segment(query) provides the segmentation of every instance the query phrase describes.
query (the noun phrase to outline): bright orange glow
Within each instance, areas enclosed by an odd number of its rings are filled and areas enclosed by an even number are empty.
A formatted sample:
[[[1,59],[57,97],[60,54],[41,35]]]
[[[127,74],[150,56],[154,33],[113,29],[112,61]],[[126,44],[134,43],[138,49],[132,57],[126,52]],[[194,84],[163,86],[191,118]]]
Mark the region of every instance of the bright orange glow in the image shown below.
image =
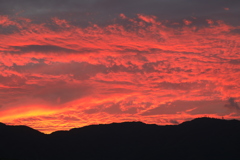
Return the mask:
[[[240,37],[238,33],[240,26],[232,26],[221,21],[206,19],[204,25],[199,26],[195,23],[196,17],[192,20],[183,19],[182,24],[168,21],[161,21],[155,16],[138,14],[135,18],[130,18],[121,13],[117,19],[120,23],[114,22],[108,25],[103,26],[92,24],[85,28],[73,24],[66,19],[52,18],[50,22],[45,24],[34,23],[31,19],[21,18],[12,18],[5,15],[0,16],[0,25],[3,29],[10,30],[7,34],[0,32],[0,121],[4,123],[27,125],[46,133],[58,130],[63,130],[93,124],[129,121],[142,121],[146,123],[153,123],[162,125],[175,124],[198,117],[206,116],[229,119],[233,118],[240,119],[240,109],[238,104],[240,100]],[[16,29],[11,32],[12,28]]]
[[[33,110],[32,108],[32,110],[28,108],[27,110],[24,106],[24,108],[16,109],[11,109],[7,111],[3,111],[1,112],[1,116],[0,121],[6,121],[19,118],[24,118],[22,117],[26,118],[35,116],[39,116],[49,114],[54,113],[54,111],[45,110],[41,108],[35,106],[30,106],[34,108]]]

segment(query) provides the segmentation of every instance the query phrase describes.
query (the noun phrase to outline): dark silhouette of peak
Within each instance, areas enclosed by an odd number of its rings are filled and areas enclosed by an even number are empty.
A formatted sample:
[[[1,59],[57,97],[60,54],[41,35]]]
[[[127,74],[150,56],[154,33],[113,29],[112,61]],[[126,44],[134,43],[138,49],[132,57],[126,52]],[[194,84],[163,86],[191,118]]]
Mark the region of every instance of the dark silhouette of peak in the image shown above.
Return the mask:
[[[240,121],[236,120],[229,120],[219,119],[204,117],[202,118],[197,118],[191,121],[188,121],[184,122],[178,126],[184,127],[183,126],[188,128],[191,129],[203,129],[207,131],[213,129],[211,128],[220,129],[224,129],[229,128],[227,129],[239,127],[240,123]]]
[[[42,135],[43,133],[31,128],[27,126],[22,125],[12,126],[6,125],[2,123],[0,125],[1,132],[0,133],[1,137],[3,135],[13,135],[17,136],[21,135],[23,136],[34,135],[38,136],[36,135]]]
[[[0,122],[0,128],[3,127],[7,126],[5,124]]]
[[[97,160],[101,159],[108,160],[145,160],[166,159],[170,160],[181,159],[198,160],[202,159],[207,160],[218,159],[238,159],[239,151],[238,147],[240,144],[240,121],[236,120],[228,120],[209,118],[205,117],[195,119],[191,121],[185,122],[179,125],[160,126],[152,124],[147,124],[140,122],[130,122],[95,125],[86,126],[81,128],[75,128],[68,131],[56,131],[49,135],[41,133],[26,126],[10,126],[0,123],[0,158],[12,160],[61,160],[72,159]]]
[[[85,131],[98,130],[98,129],[100,130],[112,132],[115,131],[134,130],[142,129],[146,127],[150,127],[150,125],[140,122],[125,122],[121,123],[117,123],[107,124],[93,125],[87,126],[80,128],[74,128],[69,131],[70,132],[81,132]],[[155,126],[157,126],[156,124]]]
[[[224,121],[228,122],[226,120],[213,118],[207,117],[200,117],[202,118],[197,118],[190,121],[183,122],[182,124],[189,123],[189,124],[192,123],[198,124],[198,123],[203,125],[211,123],[211,124],[214,123],[221,123],[219,122]]]

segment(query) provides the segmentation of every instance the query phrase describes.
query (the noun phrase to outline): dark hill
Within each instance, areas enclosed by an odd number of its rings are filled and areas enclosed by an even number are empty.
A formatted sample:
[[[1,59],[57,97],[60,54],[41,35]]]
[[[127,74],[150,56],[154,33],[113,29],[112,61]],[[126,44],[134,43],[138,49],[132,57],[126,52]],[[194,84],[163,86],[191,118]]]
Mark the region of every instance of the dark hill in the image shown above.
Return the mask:
[[[180,159],[189,160],[214,160],[239,159],[240,143],[240,121],[234,120],[224,120],[209,118],[199,118],[174,126],[162,126],[145,124],[140,122],[132,122],[116,123],[105,125],[95,125],[72,129],[69,131],[58,131],[48,135],[42,133],[25,126],[8,126],[0,123],[0,160],[86,160],[170,160]]]

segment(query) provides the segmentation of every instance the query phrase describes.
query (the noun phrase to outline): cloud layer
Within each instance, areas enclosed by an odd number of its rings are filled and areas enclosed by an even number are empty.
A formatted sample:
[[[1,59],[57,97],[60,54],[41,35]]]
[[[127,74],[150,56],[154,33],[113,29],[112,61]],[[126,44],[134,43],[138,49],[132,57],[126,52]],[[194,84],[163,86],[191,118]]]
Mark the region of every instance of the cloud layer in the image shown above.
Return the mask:
[[[239,102],[240,98],[240,51],[240,26],[233,24],[229,24],[223,21],[211,19],[185,18],[180,21],[160,20],[157,15],[137,14],[130,16],[122,13],[104,25],[90,22],[87,26],[82,26],[69,19],[62,19],[58,17],[52,17],[43,23],[28,17],[1,15],[0,21],[0,121],[12,124],[25,124],[45,132],[50,132],[61,129],[67,129],[92,124],[128,121],[142,121],[147,123],[166,124],[174,124],[197,117],[205,116],[233,118],[239,118],[239,111],[230,109]],[[86,2],[89,6],[96,5],[99,1]],[[223,12],[229,10],[222,8]],[[230,104],[226,105],[228,98]],[[62,10],[61,6],[57,9]]]
[[[20,1],[16,0],[7,1],[3,0],[0,0],[1,4],[0,8],[1,14],[8,15],[18,15],[29,18],[33,18],[35,22],[36,21],[41,21],[45,22],[46,18],[55,17],[60,17],[64,19],[68,19],[78,24],[86,25],[89,21],[104,24],[108,21],[113,19],[118,15],[122,13],[126,14],[128,16],[132,17],[139,13],[147,15],[154,15],[163,20],[170,20],[177,21],[191,17],[196,17],[199,19],[203,19],[210,18],[216,20],[220,19],[230,23],[239,24],[238,18],[240,14],[239,11],[240,2],[237,0],[194,0],[196,1],[188,0],[133,0],[129,1],[125,0],[80,0],[82,1],[76,0],[46,0],[38,1],[24,0]]]

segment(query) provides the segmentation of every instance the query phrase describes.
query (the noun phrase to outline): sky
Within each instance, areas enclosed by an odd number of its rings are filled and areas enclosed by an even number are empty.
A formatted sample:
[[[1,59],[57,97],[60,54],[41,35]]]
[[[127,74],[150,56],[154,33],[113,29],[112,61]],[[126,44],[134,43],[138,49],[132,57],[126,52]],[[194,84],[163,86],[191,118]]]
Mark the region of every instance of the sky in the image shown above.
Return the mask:
[[[57,130],[67,130],[74,127],[80,127],[93,124],[106,124],[115,122],[140,121],[150,124],[167,125],[175,125],[185,121],[204,116],[228,119],[240,119],[240,0],[234,0],[104,0],[43,0],[39,1],[25,0],[0,0],[0,122],[12,125],[26,125],[45,133],[50,133]]]

